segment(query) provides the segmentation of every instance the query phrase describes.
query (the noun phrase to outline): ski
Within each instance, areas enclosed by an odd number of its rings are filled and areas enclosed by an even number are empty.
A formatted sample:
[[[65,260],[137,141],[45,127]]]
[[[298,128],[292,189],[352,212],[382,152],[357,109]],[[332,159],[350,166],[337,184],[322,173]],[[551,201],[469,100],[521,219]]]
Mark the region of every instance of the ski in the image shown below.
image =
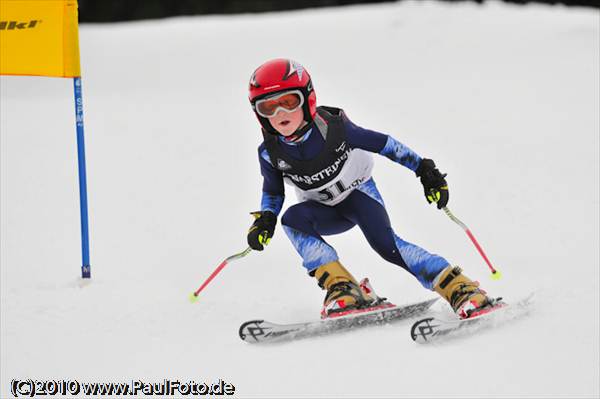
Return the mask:
[[[512,304],[508,304],[503,302],[499,302],[498,306],[489,312],[472,318],[462,319],[452,319],[452,320],[433,317],[424,318],[414,323],[411,329],[411,338],[415,341],[422,344],[441,341],[442,339],[469,334],[482,328],[488,328],[497,326],[503,323],[517,318],[529,312],[529,306],[533,301],[533,293],[525,298]]]
[[[325,334],[341,330],[346,330],[361,326],[375,325],[408,318],[426,311],[439,299],[435,298],[429,300],[402,306],[391,305],[388,307],[340,316],[316,321],[293,324],[280,325],[263,320],[254,320],[243,323],[239,329],[239,335],[242,340],[251,343],[271,342],[289,340],[305,337]]]

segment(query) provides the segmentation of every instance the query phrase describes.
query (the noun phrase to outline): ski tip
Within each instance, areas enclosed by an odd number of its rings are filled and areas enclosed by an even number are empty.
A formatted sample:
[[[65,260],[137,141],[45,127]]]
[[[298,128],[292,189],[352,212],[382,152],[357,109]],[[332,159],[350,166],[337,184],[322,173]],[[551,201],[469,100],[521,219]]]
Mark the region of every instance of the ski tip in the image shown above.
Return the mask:
[[[189,299],[190,303],[192,303],[192,304],[198,301],[199,299],[199,298],[195,293],[191,293],[193,294],[190,294]]]
[[[265,332],[261,326],[265,320],[252,320],[243,323],[239,329],[239,335],[242,340],[248,342],[259,342],[261,337]]]
[[[419,343],[423,343],[428,341],[428,337],[435,334],[435,327],[437,327],[432,324],[436,318],[430,317],[428,318],[422,319],[413,324],[411,331],[411,336],[412,340]]]

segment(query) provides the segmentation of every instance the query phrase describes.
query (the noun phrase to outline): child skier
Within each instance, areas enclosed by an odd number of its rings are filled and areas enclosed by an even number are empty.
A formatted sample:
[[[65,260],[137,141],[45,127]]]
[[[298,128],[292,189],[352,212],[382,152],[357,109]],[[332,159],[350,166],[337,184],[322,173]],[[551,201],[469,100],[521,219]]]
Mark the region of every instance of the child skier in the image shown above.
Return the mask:
[[[358,225],[372,248],[384,259],[407,270],[426,288],[434,291],[447,300],[460,318],[468,318],[484,311],[495,303],[478,285],[463,274],[460,268],[451,266],[446,260],[400,238],[393,230],[382,198],[371,175],[373,164],[371,153],[380,154],[414,171],[421,181],[428,203],[437,202],[438,210],[446,206],[449,197],[447,182],[432,160],[424,158],[390,136],[360,127],[351,122],[341,109],[316,105],[316,97],[309,73],[299,63],[285,59],[273,59],[256,68],[250,80],[249,99],[262,128],[263,142],[258,149],[259,162],[263,179],[261,211],[252,213],[256,218],[248,233],[247,242],[252,249],[261,251],[273,236],[278,217],[284,201],[284,181],[295,186],[299,203],[288,208],[281,218],[282,226],[302,260],[309,275],[316,278],[320,287],[326,291],[321,317],[329,317],[379,305],[383,300],[369,292],[368,287],[361,287],[340,262],[336,252],[322,237],[341,233]]]

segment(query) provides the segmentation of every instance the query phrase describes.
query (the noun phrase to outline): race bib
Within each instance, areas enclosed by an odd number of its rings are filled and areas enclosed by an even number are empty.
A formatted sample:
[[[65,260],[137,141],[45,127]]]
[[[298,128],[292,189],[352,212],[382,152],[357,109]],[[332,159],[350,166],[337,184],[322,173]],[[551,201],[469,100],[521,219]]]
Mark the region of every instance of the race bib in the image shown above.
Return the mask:
[[[289,184],[294,185],[297,197],[300,202],[311,200],[331,206],[335,205],[342,201],[357,187],[371,178],[373,163],[372,155],[365,151],[358,149],[352,149],[349,153],[348,158],[339,174],[335,178],[324,185],[308,190],[303,190],[297,187],[290,178],[284,177],[284,181]]]

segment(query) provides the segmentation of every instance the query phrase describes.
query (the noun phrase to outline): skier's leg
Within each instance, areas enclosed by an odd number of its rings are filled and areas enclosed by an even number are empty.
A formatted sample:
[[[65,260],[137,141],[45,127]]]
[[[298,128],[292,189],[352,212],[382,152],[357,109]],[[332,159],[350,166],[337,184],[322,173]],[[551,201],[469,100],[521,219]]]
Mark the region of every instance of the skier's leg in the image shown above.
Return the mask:
[[[339,234],[352,228],[355,224],[342,216],[338,213],[335,207],[331,207],[312,201],[307,201],[292,206],[284,213],[281,219],[281,223],[286,233],[297,251],[303,260],[303,266],[310,272],[322,265],[338,260],[337,252],[323,239],[322,235],[328,235]]]
[[[425,287],[436,292],[448,301],[456,313],[462,318],[468,317],[472,314],[494,302],[486,296],[485,291],[478,289],[479,283],[473,281],[463,274],[460,268],[451,266],[444,258],[430,253],[415,245],[403,240],[395,234],[392,228],[382,199],[373,181],[369,180],[353,193],[344,201],[340,211],[344,216],[358,224],[372,247],[385,259],[403,267],[413,274],[421,283]]]
[[[281,221],[283,228],[303,260],[303,265],[311,275],[317,279],[319,286],[327,291],[321,316],[325,317],[335,313],[368,306],[373,300],[361,291],[355,279],[344,267],[339,261],[336,251],[323,239],[322,235],[339,234],[352,228],[355,224],[341,216],[334,207],[330,207],[312,201],[308,201],[291,206],[283,215]]]
[[[423,286],[432,290],[434,279],[445,269],[449,266],[448,261],[442,257],[431,253],[418,246],[403,240],[395,234],[391,226],[389,218],[382,199],[373,180],[370,179],[353,192],[340,206],[340,213],[357,224],[361,229],[371,247],[386,260],[404,268],[416,277]]]

